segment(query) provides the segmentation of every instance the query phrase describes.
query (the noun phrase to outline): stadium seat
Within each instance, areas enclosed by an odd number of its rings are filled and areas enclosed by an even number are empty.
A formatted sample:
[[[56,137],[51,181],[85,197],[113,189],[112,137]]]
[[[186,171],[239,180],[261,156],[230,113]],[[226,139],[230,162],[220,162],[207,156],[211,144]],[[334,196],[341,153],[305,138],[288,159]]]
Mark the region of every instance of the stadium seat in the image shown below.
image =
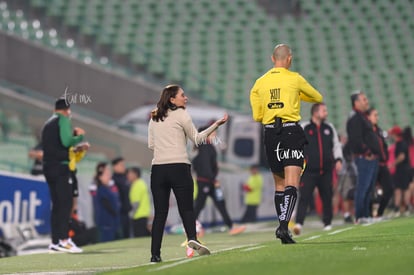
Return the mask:
[[[43,0],[30,0],[30,5],[34,8],[45,8],[47,5],[48,4],[47,1]]]
[[[216,102],[227,108],[249,111],[248,92],[256,78],[272,66],[268,57],[276,43],[288,43],[294,51],[294,60],[292,69],[301,72],[316,88],[340,93],[337,97],[326,99],[336,107],[330,109],[338,120],[347,116],[348,109],[339,106],[349,106],[349,93],[357,86],[376,93],[371,93],[373,102],[384,105],[386,94],[380,91],[386,89],[398,91],[406,97],[412,91],[414,83],[409,78],[413,74],[414,58],[410,52],[414,44],[414,37],[406,34],[414,32],[413,4],[411,0],[392,1],[382,0],[376,1],[374,6],[371,1],[322,1],[316,0],[302,1],[302,14],[298,16],[286,15],[282,18],[275,18],[266,14],[256,1],[242,0],[229,1],[221,0],[217,1],[165,0],[162,4],[149,0],[134,1],[100,0],[83,1],[79,0],[30,0],[29,5],[36,9],[44,9],[46,17],[63,18],[62,24],[95,41],[95,48],[108,48],[111,54],[125,56],[130,64],[140,72],[155,74],[167,81],[178,81],[188,88],[190,95],[212,102]],[[79,49],[65,49],[65,40],[57,36],[44,35],[40,40],[38,30],[30,28],[20,28],[20,23],[29,22],[26,18],[19,18],[5,6],[0,4],[0,27],[53,47],[62,48],[80,58]],[[406,77],[400,75],[396,78],[376,77],[386,68],[392,74],[398,75],[400,68],[404,68]],[[223,92],[210,88],[216,85],[224,87]],[[411,103],[411,99],[394,103],[393,105]],[[407,115],[411,124],[414,119]],[[360,76],[369,71],[368,76]],[[381,97],[374,98],[379,92]]]

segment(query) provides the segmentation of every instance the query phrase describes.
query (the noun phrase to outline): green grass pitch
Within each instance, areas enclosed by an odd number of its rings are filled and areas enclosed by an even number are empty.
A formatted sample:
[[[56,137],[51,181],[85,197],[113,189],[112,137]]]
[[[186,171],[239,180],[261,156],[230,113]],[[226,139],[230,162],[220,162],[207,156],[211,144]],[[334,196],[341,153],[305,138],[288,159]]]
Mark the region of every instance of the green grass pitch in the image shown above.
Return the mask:
[[[94,245],[84,247],[84,254],[37,254],[0,259],[0,274],[34,273],[43,274],[181,274],[302,274],[414,274],[414,217],[389,220],[368,225],[353,225],[336,227],[330,232],[314,231],[295,238],[298,243],[294,245],[281,245],[279,240],[275,239],[273,231],[249,232],[236,236],[230,236],[226,233],[216,233],[208,234],[202,239],[213,252],[210,256],[195,256],[191,259],[185,258],[185,249],[179,246],[185,237],[174,235],[164,235],[162,254],[164,262],[157,264],[149,264],[150,252],[150,238],[132,239]]]

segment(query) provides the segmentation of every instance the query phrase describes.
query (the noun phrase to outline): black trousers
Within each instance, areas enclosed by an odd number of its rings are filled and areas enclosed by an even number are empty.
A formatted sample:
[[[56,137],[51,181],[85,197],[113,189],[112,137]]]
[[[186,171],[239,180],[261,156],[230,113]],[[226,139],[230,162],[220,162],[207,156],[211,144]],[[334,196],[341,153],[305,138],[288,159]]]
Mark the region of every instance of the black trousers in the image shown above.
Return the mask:
[[[179,213],[182,220],[187,237],[188,240],[196,240],[196,231],[195,218],[193,204],[193,197],[194,187],[192,178],[190,165],[183,163],[177,163],[175,164],[171,164],[153,165],[151,171],[151,190],[153,198],[154,210],[154,218],[152,226],[151,238],[151,251],[152,255],[160,256],[162,239],[169,208],[169,202],[171,190],[173,191],[176,198]]]
[[[219,195],[215,187],[213,182],[204,182],[197,179],[198,189],[198,193],[197,197],[195,201],[195,205],[194,209],[196,220],[200,213],[205,206],[206,200],[208,196],[211,197],[216,207],[219,211],[222,217],[225,224],[230,228],[232,227],[233,223],[228,213],[225,205],[225,201],[223,196],[221,190],[217,190],[221,193]]]
[[[68,238],[70,216],[73,202],[73,189],[72,182],[70,179],[70,172],[68,164],[59,164],[61,163],[52,164],[44,163],[44,174],[49,187],[49,190],[52,204],[51,215],[51,231],[52,243],[56,244],[60,241]]]
[[[150,233],[147,227],[148,218],[141,218],[137,219],[133,219],[132,221],[133,233],[133,237],[141,237],[150,236]]]
[[[247,205],[245,212],[241,220],[242,223],[252,222],[256,222],[257,220],[257,210],[258,206],[256,205]]]
[[[391,175],[387,166],[386,165],[382,165],[380,164],[379,166],[377,179],[378,183],[381,187],[383,192],[383,194],[380,200],[379,205],[378,212],[378,216],[382,216],[384,212],[384,211],[388,204],[393,194],[392,179]]]
[[[306,169],[305,172],[302,176],[299,191],[299,200],[296,218],[296,223],[303,225],[306,215],[309,204],[312,200],[313,194],[315,187],[317,187],[322,201],[323,207],[323,215],[322,220],[325,226],[330,225],[333,217],[332,196],[333,198],[332,177],[332,171],[325,171],[323,174],[306,172]]]
[[[121,220],[122,236],[123,239],[128,238],[130,238],[131,232],[130,233],[131,221],[128,213],[122,212],[121,211],[120,218]]]

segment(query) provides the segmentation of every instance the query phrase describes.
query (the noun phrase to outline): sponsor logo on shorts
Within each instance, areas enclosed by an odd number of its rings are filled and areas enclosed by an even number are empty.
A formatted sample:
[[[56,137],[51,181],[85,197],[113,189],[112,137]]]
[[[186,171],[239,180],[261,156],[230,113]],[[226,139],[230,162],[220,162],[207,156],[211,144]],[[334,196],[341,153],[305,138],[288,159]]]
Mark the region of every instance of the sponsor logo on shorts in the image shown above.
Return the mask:
[[[278,161],[280,161],[284,159],[295,159],[299,160],[300,159],[304,159],[304,154],[303,150],[291,149],[285,149],[280,147],[280,142],[279,142],[276,149],[275,150],[277,157]]]

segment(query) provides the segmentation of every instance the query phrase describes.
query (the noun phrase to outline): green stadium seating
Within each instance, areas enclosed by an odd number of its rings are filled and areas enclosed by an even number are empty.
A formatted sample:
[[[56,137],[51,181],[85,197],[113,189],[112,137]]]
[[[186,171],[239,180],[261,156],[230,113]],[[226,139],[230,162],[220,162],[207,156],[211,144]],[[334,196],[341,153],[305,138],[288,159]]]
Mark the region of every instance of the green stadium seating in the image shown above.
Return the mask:
[[[249,112],[248,92],[256,78],[272,66],[269,56],[276,43],[287,43],[292,47],[294,55],[292,69],[300,72],[317,88],[323,92],[337,127],[344,129],[344,122],[350,109],[349,94],[357,88],[365,89],[373,103],[383,112],[397,113],[404,122],[413,125],[414,119],[410,112],[414,99],[411,95],[414,85],[412,80],[414,60],[411,50],[414,45],[414,36],[408,34],[414,33],[414,4],[411,0],[391,1],[386,0],[350,1],[327,1],[313,0],[301,1],[302,12],[300,16],[286,15],[279,19],[266,14],[256,1],[244,0],[227,1],[223,0],[167,0],[160,2],[148,0],[133,1],[67,0],[29,0],[30,6],[36,9],[44,9],[46,17],[61,18],[64,25],[75,29],[82,35],[92,38],[96,46],[109,48],[113,54],[127,58],[130,64],[140,72],[146,72],[171,82],[181,83],[189,95],[242,112]],[[60,48],[81,59],[89,56],[94,63],[99,59],[74,47],[66,47],[66,41],[57,35],[51,36],[43,29],[43,36],[39,39],[39,31],[29,23],[24,30],[25,20],[0,3],[0,28],[8,30],[50,46]],[[386,128],[392,120],[387,118]],[[401,95],[394,97],[395,91]],[[108,66],[115,66],[110,62]]]

